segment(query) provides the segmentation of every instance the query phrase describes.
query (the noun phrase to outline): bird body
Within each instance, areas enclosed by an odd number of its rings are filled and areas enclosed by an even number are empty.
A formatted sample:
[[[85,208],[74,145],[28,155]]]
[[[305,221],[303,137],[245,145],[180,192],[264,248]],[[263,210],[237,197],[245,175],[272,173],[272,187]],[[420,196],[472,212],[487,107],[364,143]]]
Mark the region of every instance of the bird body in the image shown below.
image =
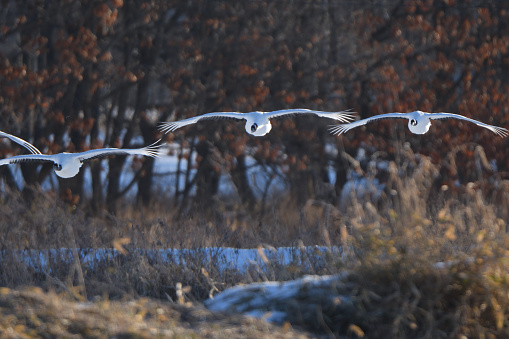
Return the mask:
[[[270,121],[270,117],[267,113],[263,112],[253,112],[251,113],[247,113],[245,118],[246,120],[245,128],[246,132],[255,136],[261,136],[265,135],[271,131],[272,127]]]
[[[7,158],[0,160],[0,166],[22,162],[53,162],[55,172],[59,177],[66,178],[74,177],[78,173],[84,162],[92,159],[105,157],[111,155],[139,155],[152,157],[156,157],[160,156],[159,149],[161,145],[157,146],[154,144],[143,148],[135,149],[127,149],[111,148],[95,149],[79,153],[69,153],[65,152],[51,155],[43,154],[20,155]]]
[[[407,113],[390,113],[378,115],[357,121],[345,124],[334,125],[330,127],[331,134],[339,135],[348,131],[356,127],[358,127],[374,121],[386,119],[408,119],[408,127],[411,132],[415,134],[425,134],[429,129],[431,125],[431,120],[456,119],[470,122],[482,127],[486,128],[496,134],[503,137],[509,135],[509,131],[507,129],[500,127],[486,124],[473,119],[468,118],[458,114],[448,113],[430,113],[418,111]]]
[[[301,114],[314,114],[323,117],[334,119],[343,122],[348,122],[354,118],[353,114],[344,111],[340,112],[327,112],[304,109],[288,109],[269,112],[264,112],[258,111],[246,113],[234,112],[219,112],[209,113],[178,121],[161,123],[160,130],[165,133],[172,132],[184,126],[196,123],[202,120],[227,118],[246,121],[245,127],[246,133],[256,136],[261,136],[265,135],[271,131],[272,127],[270,119],[277,117]]]

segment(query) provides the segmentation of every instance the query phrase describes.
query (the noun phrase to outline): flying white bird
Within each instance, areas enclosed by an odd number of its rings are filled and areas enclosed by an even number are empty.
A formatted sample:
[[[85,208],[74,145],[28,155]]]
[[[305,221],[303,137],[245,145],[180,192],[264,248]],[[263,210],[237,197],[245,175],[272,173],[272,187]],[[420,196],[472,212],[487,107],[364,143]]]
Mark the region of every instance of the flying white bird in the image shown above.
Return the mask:
[[[0,137],[4,137],[9,139],[14,142],[26,148],[33,154],[41,154],[41,153],[36,147],[24,140],[20,138],[10,134],[3,132],[0,131]]]
[[[420,111],[416,111],[408,113],[390,113],[373,116],[365,119],[346,124],[332,125],[329,129],[333,135],[339,135],[348,131],[356,127],[358,127],[374,121],[385,119],[399,119],[401,118],[408,119],[408,127],[411,132],[415,134],[425,134],[429,129],[431,125],[431,120],[457,119],[467,121],[488,129],[494,133],[502,137],[506,137],[509,133],[507,129],[501,127],[489,125],[457,114],[447,113],[428,113]]]
[[[165,133],[172,132],[184,126],[196,123],[201,120],[227,118],[241,120],[246,120],[245,128],[246,132],[255,136],[262,136],[270,132],[272,127],[269,119],[284,116],[302,114],[314,114],[318,116],[334,119],[345,123],[354,119],[354,115],[351,113],[346,113],[345,111],[337,112],[327,112],[304,109],[288,109],[284,110],[281,110],[269,112],[262,112],[258,111],[246,113],[232,112],[221,112],[209,113],[194,117],[178,121],[161,123],[160,130]]]
[[[147,156],[155,158],[161,155],[159,148],[163,145],[155,145],[159,140],[157,142],[147,147],[136,149],[127,149],[111,148],[95,149],[79,153],[67,153],[67,152],[49,155],[45,154],[36,154],[15,156],[3,159],[0,160],[0,166],[19,163],[22,162],[53,162],[55,172],[59,177],[66,178],[70,178],[75,176],[79,171],[84,162],[90,160],[97,158],[100,158],[112,155],[138,155]]]

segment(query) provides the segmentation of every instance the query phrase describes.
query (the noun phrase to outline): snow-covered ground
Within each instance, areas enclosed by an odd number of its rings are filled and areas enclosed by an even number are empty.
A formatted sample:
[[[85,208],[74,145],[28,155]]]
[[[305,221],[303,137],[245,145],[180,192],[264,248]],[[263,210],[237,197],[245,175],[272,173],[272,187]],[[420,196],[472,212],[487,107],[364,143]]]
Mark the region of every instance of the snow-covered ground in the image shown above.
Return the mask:
[[[328,302],[346,307],[352,307],[352,298],[346,293],[341,293],[337,287],[348,274],[342,274],[327,276],[306,276],[292,281],[280,282],[272,282],[254,283],[246,285],[239,285],[226,290],[212,298],[205,301],[206,307],[213,311],[217,311],[233,313],[241,313],[247,315],[261,318],[281,324],[289,320],[289,309],[288,304],[293,301],[300,300],[311,299],[318,304]],[[324,297],[329,300],[319,302],[318,300]]]
[[[303,323],[316,321],[317,309],[333,308],[335,314],[349,315],[356,311],[353,301],[353,295],[359,287],[348,281],[349,271],[338,274],[321,276],[315,275],[308,275],[296,280],[282,282],[272,281],[239,285],[229,288],[205,301],[205,306],[212,311],[228,312],[234,314],[242,314],[265,319],[265,320],[281,324],[288,322],[292,323],[296,320]],[[458,260],[449,262],[438,262],[434,264],[435,269],[448,271],[452,265],[457,264]],[[464,262],[473,262],[475,258],[466,258]]]
[[[141,256],[152,262],[172,263],[184,266],[191,260],[196,265],[196,259],[200,257],[200,265],[207,267],[212,264],[217,265],[220,270],[233,269],[244,273],[252,264],[265,270],[268,262],[283,265],[295,264],[301,266],[309,265],[309,258],[314,257],[314,261],[319,260],[326,255],[332,254],[338,257],[342,257],[342,250],[337,247],[309,246],[303,248],[285,247],[266,249],[242,249],[217,247],[192,249],[133,249],[134,254]],[[73,262],[77,257],[81,264],[92,270],[104,261],[119,258],[124,255],[112,248],[94,249],[80,249],[60,248],[58,249],[36,250],[29,249],[25,250],[1,251],[0,256],[0,266],[3,258],[7,255],[12,256],[16,260],[36,270],[45,272],[51,270],[52,263],[61,262]]]
[[[61,267],[62,263],[71,264],[79,260],[80,266],[87,270],[103,267],[100,263],[113,260],[121,260],[122,256],[133,254],[154,265],[158,263],[172,263],[183,266],[197,265],[208,270],[210,265],[221,270],[236,270],[241,273],[253,268],[259,272],[268,272],[275,267],[268,266],[279,265],[283,266],[294,265],[305,267],[323,260],[325,265],[325,256],[333,255],[342,258],[342,250],[337,247],[309,246],[301,248],[284,247],[278,248],[239,249],[231,248],[169,249],[156,249],[148,250],[136,249],[126,254],[122,254],[114,249],[77,249],[65,248],[41,250],[4,250],[0,252],[0,268],[3,260],[16,261],[36,271],[51,274],[52,268]],[[333,289],[347,273],[341,275],[327,276],[307,276],[293,281],[279,282],[275,281],[236,286],[219,293],[205,302],[206,307],[213,311],[224,311],[244,314],[249,316],[260,317],[272,322],[281,323],[288,321],[288,315],[284,305],[291,299],[296,299],[304,294],[312,296],[315,301],[321,298],[320,302],[334,302],[341,300],[343,308],[351,303],[348,295]]]

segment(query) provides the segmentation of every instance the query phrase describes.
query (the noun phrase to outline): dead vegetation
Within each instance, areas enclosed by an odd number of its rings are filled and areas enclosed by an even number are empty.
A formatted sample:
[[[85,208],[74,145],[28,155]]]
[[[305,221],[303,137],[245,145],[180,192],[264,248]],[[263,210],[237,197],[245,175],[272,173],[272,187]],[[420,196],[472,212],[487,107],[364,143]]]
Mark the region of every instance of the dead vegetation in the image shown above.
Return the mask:
[[[228,336],[238,338],[261,338],[265,337],[278,338],[307,338],[311,336],[293,329],[289,326],[281,327],[270,324],[263,320],[234,315],[225,315],[211,312],[201,306],[171,304],[156,299],[139,298],[122,301],[113,301],[97,298],[88,302],[71,302],[67,296],[51,292],[47,293],[39,288],[27,288],[16,290],[0,288],[0,337],[5,338],[170,338],[223,338]]]
[[[1,257],[0,285],[16,289],[2,298],[21,298],[28,293],[22,286],[36,286],[46,291],[41,298],[48,301],[55,295],[65,296],[65,307],[54,309],[56,313],[75,308],[87,301],[100,300],[122,304],[146,302],[162,307],[191,302],[196,306],[226,288],[240,284],[277,280],[291,280],[307,274],[321,275],[349,272],[341,291],[352,297],[354,309],[346,313],[327,299],[301,297],[286,301],[278,301],[280,307],[302,311],[287,319],[289,325],[323,335],[344,335],[352,337],[501,337],[509,335],[509,316],[507,208],[499,203],[509,194],[507,181],[496,177],[453,187],[435,183],[436,173],[444,168],[433,164],[428,157],[409,155],[405,166],[390,162],[384,175],[386,179],[385,189],[376,200],[351,192],[341,205],[315,199],[297,207],[290,199],[274,197],[263,216],[256,219],[238,206],[218,206],[216,214],[206,218],[197,211],[176,219],[162,198],[151,210],[128,207],[121,216],[90,217],[83,211],[61,203],[50,193],[38,192],[31,205],[15,194],[4,194],[0,206],[0,243]],[[222,269],[219,258],[206,261],[199,251],[186,255],[186,265],[149,259],[140,249],[175,248],[197,248],[202,247],[259,247],[265,267],[251,267],[245,272]],[[16,258],[16,250],[49,248],[114,248],[122,255],[102,261],[100,267],[88,267],[77,252],[71,263],[54,256],[46,271],[37,270]],[[292,264],[283,265],[276,259],[264,258],[262,250],[277,246],[301,247],[305,245],[322,245],[326,248],[341,247],[341,256],[332,251],[301,257]],[[34,330],[12,302],[3,301],[1,305],[3,314],[13,314],[5,328]],[[101,326],[100,322],[88,328],[91,333]],[[455,164],[450,162],[447,169],[453,173]],[[38,308],[54,307],[47,301]],[[205,324],[213,333],[218,328]],[[94,312],[102,312],[96,302]],[[113,331],[103,336],[114,336]]]

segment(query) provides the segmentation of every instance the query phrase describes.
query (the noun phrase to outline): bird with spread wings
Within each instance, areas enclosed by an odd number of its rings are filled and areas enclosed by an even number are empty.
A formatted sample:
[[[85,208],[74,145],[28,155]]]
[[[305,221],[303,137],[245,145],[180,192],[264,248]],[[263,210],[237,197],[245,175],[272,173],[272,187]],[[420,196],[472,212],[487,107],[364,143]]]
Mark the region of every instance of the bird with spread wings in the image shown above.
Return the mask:
[[[408,113],[392,113],[382,114],[345,124],[334,125],[330,126],[331,133],[335,135],[340,135],[354,128],[373,122],[385,119],[408,119],[408,127],[411,132],[415,134],[425,134],[429,129],[431,125],[431,120],[457,119],[473,123],[477,125],[485,128],[502,137],[506,137],[509,133],[507,129],[500,127],[486,124],[466,117],[458,114],[448,113],[428,113],[420,111],[416,111]]]
[[[246,113],[234,112],[217,112],[205,114],[178,121],[165,122],[160,125],[160,130],[165,133],[172,132],[187,125],[194,124],[202,120],[217,119],[229,119],[244,120],[246,121],[245,128],[246,132],[255,136],[263,136],[270,132],[272,128],[270,121],[270,119],[279,117],[306,114],[313,114],[322,117],[333,119],[342,122],[348,122],[354,119],[354,114],[347,111],[335,112],[328,112],[303,109],[286,109],[269,112],[264,112],[258,111]]]
[[[40,154],[20,155],[7,158],[0,160],[0,166],[25,162],[49,162],[53,163],[55,172],[59,177],[66,178],[70,178],[78,174],[84,162],[94,159],[114,155],[138,155],[151,157],[155,158],[161,155],[160,148],[163,145],[155,145],[160,141],[158,140],[152,145],[136,149],[109,148],[95,149],[78,153],[67,153],[67,152],[55,154]]]

